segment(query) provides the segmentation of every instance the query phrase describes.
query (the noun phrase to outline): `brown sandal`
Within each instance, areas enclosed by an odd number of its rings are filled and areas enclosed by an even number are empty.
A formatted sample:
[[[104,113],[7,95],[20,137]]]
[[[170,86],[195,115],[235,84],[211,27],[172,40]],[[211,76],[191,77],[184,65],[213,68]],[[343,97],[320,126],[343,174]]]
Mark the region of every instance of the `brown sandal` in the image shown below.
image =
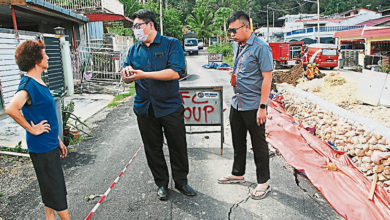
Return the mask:
[[[244,178],[242,179],[235,179],[229,176],[225,177],[223,177],[219,179],[218,178],[218,183],[221,184],[237,184],[244,183],[246,182]],[[223,178],[225,180],[220,180]]]
[[[271,192],[271,187],[269,184],[267,188],[258,188],[256,187],[253,191],[251,195],[251,198],[255,200],[259,200],[264,198],[267,197],[268,193]],[[258,192],[262,192],[264,193],[259,196],[256,196],[256,195]]]

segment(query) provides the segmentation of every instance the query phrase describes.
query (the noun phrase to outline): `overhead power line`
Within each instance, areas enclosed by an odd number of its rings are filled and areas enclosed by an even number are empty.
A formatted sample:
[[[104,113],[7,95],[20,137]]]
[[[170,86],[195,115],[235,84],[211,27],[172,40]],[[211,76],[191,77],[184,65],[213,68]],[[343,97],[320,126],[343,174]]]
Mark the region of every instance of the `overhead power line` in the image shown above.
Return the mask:
[[[296,10],[294,9],[299,8],[307,4],[308,3],[310,2],[303,2],[301,5],[297,6],[287,9],[280,9],[274,8],[269,6],[268,9],[274,11],[283,12],[285,13],[289,11]],[[260,12],[267,13],[267,10],[257,10],[255,11]]]

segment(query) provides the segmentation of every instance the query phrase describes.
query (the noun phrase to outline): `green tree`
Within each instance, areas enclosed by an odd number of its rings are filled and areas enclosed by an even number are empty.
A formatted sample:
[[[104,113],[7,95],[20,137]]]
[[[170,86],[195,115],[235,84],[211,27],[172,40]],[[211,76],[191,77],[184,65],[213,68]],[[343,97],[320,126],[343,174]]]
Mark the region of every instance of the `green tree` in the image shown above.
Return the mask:
[[[139,0],[120,0],[124,7],[124,12],[125,16],[130,17],[137,11],[143,7],[139,2]]]
[[[142,5],[138,3],[140,2],[137,0],[120,0],[124,7],[124,15],[128,17],[130,17],[138,10],[142,8]],[[108,31],[109,33],[113,33],[118,35],[129,36],[132,34],[132,30],[129,28],[125,28],[122,23],[116,23],[114,24],[113,24],[108,27]]]
[[[214,21],[214,12],[208,4],[210,2],[207,0],[197,0],[196,2],[196,6],[193,10],[191,14],[187,16],[186,20],[187,28],[197,34],[199,38],[206,38],[206,39],[210,37],[214,34],[217,29],[214,24],[213,19]]]
[[[173,8],[169,8],[168,10],[164,10],[163,13],[163,19],[164,31],[164,35],[169,36],[171,36],[179,39],[180,41],[182,38],[182,31],[183,25],[181,19],[182,21],[182,13],[179,11]]]
[[[164,7],[163,10],[163,22],[164,34],[165,36],[169,36],[177,38],[180,40],[182,39],[182,28],[183,26],[181,21],[182,17],[182,13],[174,8],[168,8],[168,10],[167,11]],[[156,14],[157,30],[161,29],[160,28],[160,7],[159,3],[151,1],[150,1],[145,4],[145,8],[150,10],[154,12]]]
[[[216,25],[223,27],[223,35],[226,43],[226,41],[227,37],[228,39],[227,32],[227,21],[229,17],[233,12],[233,9],[225,7],[220,7],[216,12],[216,16],[214,20]]]
[[[178,11],[180,11],[182,15],[181,20],[182,24],[184,24],[186,19],[188,15],[192,13],[192,11],[195,6],[196,0],[169,0],[169,7],[172,7]]]

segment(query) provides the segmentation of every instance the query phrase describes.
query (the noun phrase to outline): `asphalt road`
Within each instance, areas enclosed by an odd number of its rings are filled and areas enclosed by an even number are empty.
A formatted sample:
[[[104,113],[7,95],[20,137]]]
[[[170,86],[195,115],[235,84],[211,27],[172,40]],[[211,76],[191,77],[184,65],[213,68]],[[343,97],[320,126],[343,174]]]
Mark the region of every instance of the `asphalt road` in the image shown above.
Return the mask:
[[[271,184],[274,190],[266,199],[258,201],[250,199],[249,194],[251,189],[255,184],[255,168],[251,151],[247,155],[247,172],[245,176],[248,182],[241,185],[221,185],[216,182],[218,178],[229,174],[232,164],[233,153],[228,119],[228,115],[232,91],[228,83],[229,77],[227,71],[207,70],[200,67],[207,62],[207,56],[203,55],[187,57],[189,76],[185,81],[181,82],[181,86],[207,86],[220,85],[224,88],[225,130],[224,156],[219,155],[220,141],[220,134],[199,134],[187,136],[190,167],[189,182],[192,187],[198,191],[198,196],[191,198],[185,196],[175,191],[171,180],[169,200],[164,202],[157,199],[155,185],[148,167],[143,148],[94,215],[93,219],[246,219],[337,219],[341,218],[321,196],[308,180],[299,175],[294,175],[294,170],[286,164],[280,155],[273,155],[270,161],[271,167]],[[85,141],[63,161],[68,192],[68,199],[70,214],[73,219],[84,219],[99,200],[99,197],[88,200],[86,196],[103,194],[126,165],[142,143],[138,130],[135,116],[132,110],[132,99],[111,111],[108,115],[98,113],[93,120],[100,121],[93,132],[94,138]],[[15,196],[11,198],[7,206],[8,212],[1,215],[6,219],[44,219],[43,208],[37,183],[35,180],[31,185]],[[166,159],[169,164],[169,156],[165,146]],[[201,130],[206,128],[190,128],[186,130]]]

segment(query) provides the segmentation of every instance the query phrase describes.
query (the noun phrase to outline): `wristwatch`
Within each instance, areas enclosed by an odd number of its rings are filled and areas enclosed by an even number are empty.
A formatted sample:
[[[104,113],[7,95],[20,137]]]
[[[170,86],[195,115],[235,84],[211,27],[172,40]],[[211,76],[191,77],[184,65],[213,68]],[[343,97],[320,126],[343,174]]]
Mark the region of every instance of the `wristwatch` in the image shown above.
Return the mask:
[[[266,107],[266,105],[264,104],[260,104],[260,108],[263,109],[267,108]]]

